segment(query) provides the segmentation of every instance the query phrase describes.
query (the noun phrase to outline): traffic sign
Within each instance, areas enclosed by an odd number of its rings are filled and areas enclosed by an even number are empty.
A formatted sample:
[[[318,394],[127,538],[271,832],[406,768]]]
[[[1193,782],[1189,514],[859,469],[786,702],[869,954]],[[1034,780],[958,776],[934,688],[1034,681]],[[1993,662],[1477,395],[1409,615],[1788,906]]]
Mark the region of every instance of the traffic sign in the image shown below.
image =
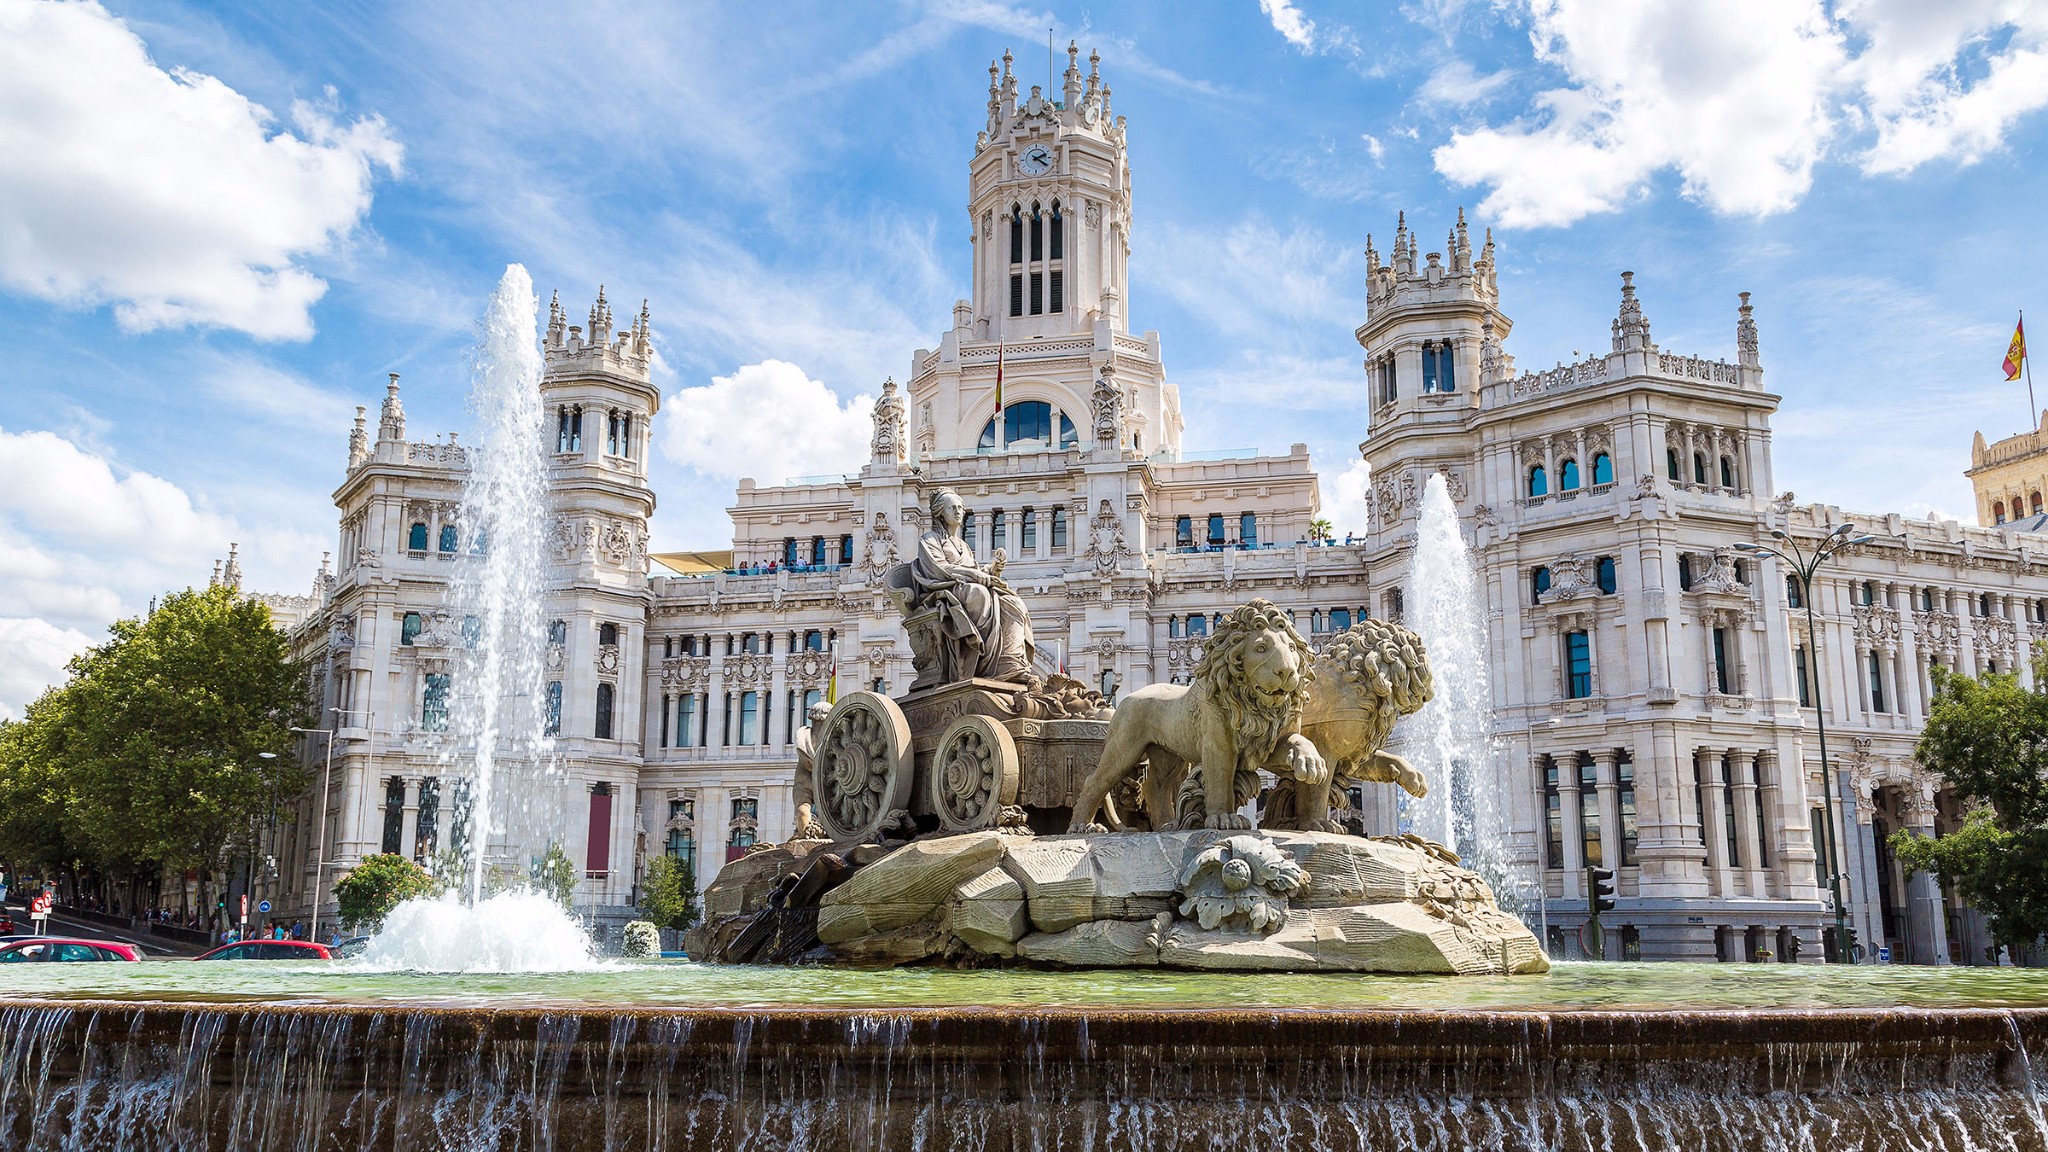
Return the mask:
[[[1892,949],[1888,946],[1880,946],[1877,951],[1878,962],[1887,964],[1891,962],[1892,956]]]
[[[248,918],[249,906],[248,896],[245,892],[240,898],[239,908],[240,912],[240,919],[245,922]]]
[[[258,909],[259,913],[268,914],[273,909],[271,904],[267,899],[259,902]]]

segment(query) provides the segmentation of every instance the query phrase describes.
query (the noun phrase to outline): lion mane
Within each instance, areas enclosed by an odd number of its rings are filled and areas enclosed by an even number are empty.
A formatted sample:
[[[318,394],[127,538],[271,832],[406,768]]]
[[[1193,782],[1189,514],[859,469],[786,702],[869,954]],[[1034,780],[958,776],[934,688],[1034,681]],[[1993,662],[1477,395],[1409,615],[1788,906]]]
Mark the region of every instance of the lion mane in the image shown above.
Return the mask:
[[[1268,600],[1256,599],[1231,611],[1206,643],[1192,679],[1208,688],[1208,695],[1225,707],[1240,753],[1263,761],[1271,755],[1283,738],[1297,732],[1313,676],[1314,652],[1277,606]],[[1277,700],[1262,699],[1250,689],[1244,673],[1246,648],[1261,634],[1271,634],[1293,647],[1303,674],[1296,688]]]
[[[1327,805],[1330,789],[1366,782],[1397,782],[1421,786],[1421,779],[1404,760],[1381,751],[1398,720],[1421,709],[1435,694],[1433,674],[1421,639],[1400,624],[1369,618],[1331,639],[1314,662],[1316,677],[1306,701],[1300,730],[1317,746],[1332,768],[1331,786],[1316,788],[1307,806],[1319,812]],[[1272,827],[1299,827],[1320,817],[1302,811],[1300,789],[1279,789],[1269,803],[1266,822]]]

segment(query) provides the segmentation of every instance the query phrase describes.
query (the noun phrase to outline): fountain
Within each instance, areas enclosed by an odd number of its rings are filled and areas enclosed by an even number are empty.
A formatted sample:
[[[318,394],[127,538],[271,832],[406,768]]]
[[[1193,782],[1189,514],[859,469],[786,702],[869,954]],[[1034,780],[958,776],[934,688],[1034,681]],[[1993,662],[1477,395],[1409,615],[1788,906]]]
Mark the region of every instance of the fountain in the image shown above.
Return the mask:
[[[2048,973],[1724,965],[1549,964],[1526,929],[1495,906],[1489,878],[1462,865],[1498,860],[1487,806],[1459,801],[1488,765],[1478,605],[1447,492],[1432,478],[1415,563],[1416,628],[1365,620],[1314,654],[1273,604],[1251,601],[1208,637],[1193,683],[1133,690],[1114,708],[1073,680],[1037,680],[1023,604],[960,545],[958,499],[940,490],[916,558],[884,576],[903,610],[920,678],[902,698],[850,692],[805,737],[812,835],[729,863],[709,893],[693,953],[800,965],[598,962],[560,907],[531,891],[488,894],[493,855],[532,831],[501,797],[515,774],[524,793],[551,774],[540,693],[542,472],[530,284],[515,265],[493,299],[477,368],[478,444],[463,519],[472,557],[450,608],[476,615],[454,745],[476,763],[466,841],[468,896],[402,905],[359,962],[340,964],[39,964],[0,968],[0,1147],[324,1151],[330,1149],[917,1149],[1175,1150],[1204,1148],[1806,1149],[2047,1150]],[[1389,783],[1425,800],[1419,826],[1443,838],[1348,836],[1329,819],[1332,788]],[[1419,766],[1385,749],[1397,719],[1410,715]]]
[[[1485,626],[1485,606],[1456,507],[1443,474],[1435,472],[1426,481],[1404,601],[1413,627],[1424,643],[1437,674],[1438,692],[1410,722],[1404,746],[1413,750],[1426,776],[1442,785],[1425,798],[1410,804],[1418,832],[1451,848],[1501,892],[1508,893],[1509,864],[1500,839],[1504,823],[1499,805],[1505,783],[1499,778],[1488,719],[1492,713]]]

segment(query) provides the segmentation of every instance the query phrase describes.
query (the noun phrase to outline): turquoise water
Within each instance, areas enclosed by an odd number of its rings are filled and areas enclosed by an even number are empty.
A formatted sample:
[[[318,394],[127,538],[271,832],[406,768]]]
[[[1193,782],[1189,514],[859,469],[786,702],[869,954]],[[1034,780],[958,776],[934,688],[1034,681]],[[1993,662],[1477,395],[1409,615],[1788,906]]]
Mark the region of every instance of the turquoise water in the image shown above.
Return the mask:
[[[594,971],[508,974],[454,974],[372,971],[342,963],[161,961],[136,964],[0,965],[0,998],[290,1004],[553,1005],[584,1007],[934,1007],[938,1006],[1332,1008],[1530,1010],[1923,1007],[2048,1007],[2048,970],[1858,966],[1567,963],[1542,976],[1494,978],[1109,970],[1075,972],[736,967],[674,962],[610,965]]]

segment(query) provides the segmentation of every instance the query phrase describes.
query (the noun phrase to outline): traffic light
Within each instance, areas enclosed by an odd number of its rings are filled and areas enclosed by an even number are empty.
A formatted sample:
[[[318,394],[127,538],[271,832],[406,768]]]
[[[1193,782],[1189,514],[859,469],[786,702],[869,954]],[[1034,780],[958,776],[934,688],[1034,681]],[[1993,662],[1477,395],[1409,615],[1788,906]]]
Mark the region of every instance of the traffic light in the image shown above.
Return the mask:
[[[1614,870],[1590,865],[1587,869],[1588,908],[1592,916],[1596,917],[1601,913],[1615,910],[1615,901]]]

